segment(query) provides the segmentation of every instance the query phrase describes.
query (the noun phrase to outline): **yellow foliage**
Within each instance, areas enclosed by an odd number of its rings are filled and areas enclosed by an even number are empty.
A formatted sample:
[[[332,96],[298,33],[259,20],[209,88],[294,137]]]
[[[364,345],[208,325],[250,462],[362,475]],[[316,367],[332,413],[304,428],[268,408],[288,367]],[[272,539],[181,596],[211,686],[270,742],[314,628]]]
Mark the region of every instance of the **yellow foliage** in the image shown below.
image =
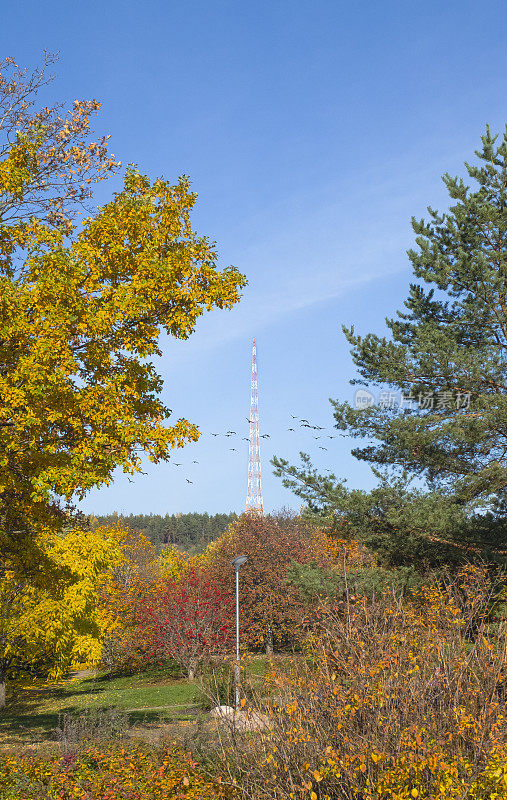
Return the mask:
[[[154,749],[137,743],[123,746],[109,743],[90,746],[67,758],[59,755],[44,758],[7,753],[0,764],[0,793],[2,797],[19,797],[19,789],[22,785],[23,800],[39,800],[42,786],[46,800],[59,800],[64,797],[105,798],[112,800],[173,800],[180,798],[187,800],[224,800],[235,795],[220,782],[209,779],[189,755],[178,747]]]
[[[167,424],[171,412],[160,399],[162,383],[150,357],[159,354],[159,337],[162,332],[183,340],[190,336],[200,315],[211,308],[230,309],[238,300],[246,279],[234,268],[218,269],[215,245],[193,230],[190,217],[196,198],[185,175],[172,184],[160,178],[152,181],[132,167],[126,171],[123,188],[93,216],[85,219],[79,229],[72,224],[72,206],[86,198],[88,181],[100,180],[117,166],[107,153],[107,136],[96,142],[87,142],[89,118],[100,107],[96,101],[78,102],[63,121],[55,108],[29,114],[38,89],[44,82],[39,74],[31,81],[9,61],[0,62],[0,73],[15,70],[11,80],[0,80],[1,133],[5,140],[0,142],[0,195],[3,199],[0,226],[0,506],[0,548],[17,567],[36,530],[62,525],[61,505],[54,498],[82,498],[92,487],[111,482],[116,467],[132,474],[141,471],[140,451],[155,463],[168,458],[171,449],[199,439],[198,427],[183,418]],[[15,107],[16,120],[8,116]]]
[[[353,800],[434,800],[448,798],[478,800],[507,800],[507,720],[504,712],[505,668],[507,661],[507,629],[504,623],[489,619],[491,588],[486,571],[468,565],[452,581],[427,586],[404,601],[387,591],[373,601],[362,597],[327,604],[316,611],[307,651],[308,658],[295,661],[290,670],[273,666],[269,688],[285,699],[265,709],[271,715],[270,729],[243,746],[240,741],[233,745],[235,762],[248,785],[249,797],[306,798],[314,796]],[[285,775],[281,781],[270,765],[283,762]]]
[[[190,558],[187,554],[181,552],[175,547],[169,547],[164,549],[158,560],[157,565],[163,578],[170,582],[179,582],[186,573],[195,560]]]
[[[52,572],[43,572],[36,583],[27,576],[21,577],[17,571],[6,571],[0,580],[0,599],[2,610],[0,617],[0,677],[4,677],[7,669],[11,671],[31,665],[47,670],[50,677],[57,678],[74,659],[96,664],[100,660],[102,635],[98,605],[101,576],[113,567],[119,557],[119,550],[113,539],[102,536],[100,531],[86,531],[74,529],[62,536],[48,535],[41,546],[53,567]]]

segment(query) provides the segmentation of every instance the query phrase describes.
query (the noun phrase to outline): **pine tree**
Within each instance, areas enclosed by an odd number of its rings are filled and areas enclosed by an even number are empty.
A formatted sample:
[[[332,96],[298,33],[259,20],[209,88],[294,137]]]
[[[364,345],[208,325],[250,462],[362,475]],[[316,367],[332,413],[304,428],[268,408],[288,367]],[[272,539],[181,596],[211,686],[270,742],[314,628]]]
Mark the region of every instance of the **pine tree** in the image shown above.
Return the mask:
[[[415,275],[404,310],[386,322],[391,335],[383,338],[372,333],[362,337],[351,328],[344,328],[360,378],[354,381],[397,401],[374,404],[367,408],[353,408],[349,403],[332,401],[337,428],[367,442],[351,452],[378,470],[389,470],[415,477],[426,492],[384,485],[397,515],[402,505],[410,509],[411,530],[425,536],[430,526],[425,509],[440,506],[446,511],[432,515],[433,532],[491,547],[506,537],[502,514],[507,499],[507,403],[506,386],[507,324],[507,128],[500,145],[487,127],[478,155],[478,165],[465,164],[473,188],[460,178],[443,175],[443,181],[454,204],[443,215],[428,207],[428,221],[412,219],[417,248],[407,251]],[[351,494],[320,477],[305,463],[300,471],[275,458],[276,469],[298,493],[318,506],[351,512]],[[386,521],[386,511],[378,495],[362,493],[362,506],[369,506],[368,518]],[[414,520],[414,502],[418,510]]]

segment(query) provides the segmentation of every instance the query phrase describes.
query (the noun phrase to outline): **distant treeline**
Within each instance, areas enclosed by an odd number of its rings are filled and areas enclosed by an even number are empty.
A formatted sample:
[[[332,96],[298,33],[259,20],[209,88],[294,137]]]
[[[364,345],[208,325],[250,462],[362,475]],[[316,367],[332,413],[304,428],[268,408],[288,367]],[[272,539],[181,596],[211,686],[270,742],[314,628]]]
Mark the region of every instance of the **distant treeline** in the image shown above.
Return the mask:
[[[122,520],[133,530],[140,531],[157,547],[163,544],[173,544],[187,551],[197,552],[204,549],[208,543],[222,534],[227,528],[229,524],[238,518],[236,513],[210,515],[206,513],[192,513],[167,515],[163,516],[155,514],[142,514],[126,516],[115,514],[104,516],[92,516],[88,519],[93,527]]]

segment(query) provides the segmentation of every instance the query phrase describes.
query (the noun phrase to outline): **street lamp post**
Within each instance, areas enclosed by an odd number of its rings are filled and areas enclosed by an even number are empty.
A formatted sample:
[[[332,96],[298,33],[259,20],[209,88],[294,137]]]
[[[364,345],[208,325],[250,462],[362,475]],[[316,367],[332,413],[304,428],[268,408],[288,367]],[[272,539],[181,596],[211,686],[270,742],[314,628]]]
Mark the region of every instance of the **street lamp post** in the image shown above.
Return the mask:
[[[238,711],[240,706],[240,657],[239,634],[239,569],[247,560],[247,556],[243,555],[235,557],[232,563],[236,572],[236,652],[235,675],[235,710]]]

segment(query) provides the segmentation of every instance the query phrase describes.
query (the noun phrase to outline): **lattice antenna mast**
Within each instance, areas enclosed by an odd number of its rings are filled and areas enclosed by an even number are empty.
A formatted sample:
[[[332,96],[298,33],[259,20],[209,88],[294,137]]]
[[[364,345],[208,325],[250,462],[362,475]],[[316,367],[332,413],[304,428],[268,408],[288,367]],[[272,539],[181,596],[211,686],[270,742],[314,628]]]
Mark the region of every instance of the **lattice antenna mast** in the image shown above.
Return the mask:
[[[258,392],[257,375],[257,367],[256,346],[255,339],[253,339],[252,358],[251,395],[251,403],[249,421],[250,425],[249,444],[248,481],[246,504],[246,510],[250,511],[254,510],[263,513],[263,504],[261,482],[260,435],[259,430]]]

